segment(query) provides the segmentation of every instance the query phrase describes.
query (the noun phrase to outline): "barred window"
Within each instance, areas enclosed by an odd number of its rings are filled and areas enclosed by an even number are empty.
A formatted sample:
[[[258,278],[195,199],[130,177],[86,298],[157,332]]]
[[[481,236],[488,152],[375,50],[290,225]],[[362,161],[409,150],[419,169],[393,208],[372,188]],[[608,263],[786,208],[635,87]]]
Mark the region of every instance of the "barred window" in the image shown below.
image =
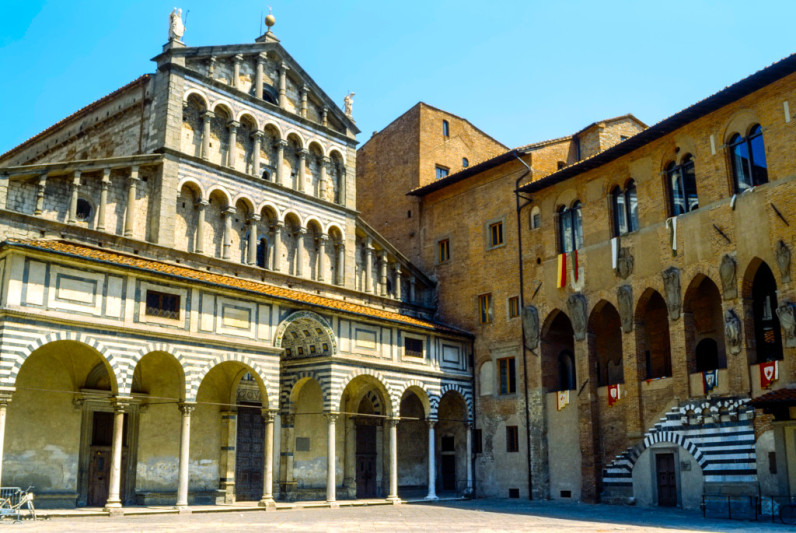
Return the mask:
[[[404,352],[405,356],[414,357],[423,357],[423,341],[420,339],[406,337],[404,340]]]
[[[179,319],[180,303],[180,295],[165,293],[159,291],[147,290],[146,297],[146,315],[160,318],[175,319]]]

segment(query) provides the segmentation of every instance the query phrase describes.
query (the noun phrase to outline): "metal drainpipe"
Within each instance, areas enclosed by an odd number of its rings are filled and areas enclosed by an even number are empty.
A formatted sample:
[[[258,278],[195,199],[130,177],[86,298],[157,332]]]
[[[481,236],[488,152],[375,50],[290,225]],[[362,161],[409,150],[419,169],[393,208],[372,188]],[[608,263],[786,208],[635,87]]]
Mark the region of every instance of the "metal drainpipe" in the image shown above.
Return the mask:
[[[515,151],[513,155],[527,169],[525,173],[518,177],[515,183],[515,190],[517,225],[519,273],[520,297],[520,310],[524,309],[524,282],[523,271],[521,210],[532,202],[529,198],[524,204],[520,205],[520,195],[518,189],[520,181],[530,174],[532,170],[519,156]],[[530,421],[529,409],[528,370],[524,332],[524,325],[521,321],[521,336],[523,371],[524,375],[523,383],[525,400],[526,440],[526,445],[528,460],[528,480],[529,500],[533,499],[532,495],[533,479],[532,475]]]

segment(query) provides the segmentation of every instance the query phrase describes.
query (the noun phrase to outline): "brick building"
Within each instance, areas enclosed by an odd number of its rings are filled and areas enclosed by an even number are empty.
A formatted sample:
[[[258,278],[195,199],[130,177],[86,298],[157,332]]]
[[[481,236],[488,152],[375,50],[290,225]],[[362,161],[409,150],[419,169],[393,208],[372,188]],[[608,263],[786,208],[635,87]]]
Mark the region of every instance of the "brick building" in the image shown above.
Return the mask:
[[[438,318],[473,333],[476,383],[475,466],[478,495],[618,501],[697,508],[704,495],[762,495],[786,499],[796,493],[796,362],[795,299],[789,260],[796,238],[790,224],[795,205],[790,131],[793,121],[789,106],[796,83],[796,56],[791,56],[648,128],[630,115],[593,124],[574,135],[510,150],[415,189],[386,189],[394,198],[404,193],[418,199],[420,218],[409,225],[420,241],[406,252],[439,282]],[[440,117],[430,116],[428,128],[445,135]],[[372,180],[366,167],[356,176],[361,190]],[[372,221],[379,213],[359,207]],[[389,184],[389,172],[378,178]]]
[[[472,488],[471,450],[472,396],[471,334],[434,320],[432,281],[356,213],[356,127],[349,111],[341,110],[288,53],[270,29],[251,44],[193,47],[183,44],[179,18],[174,12],[169,41],[154,59],[158,68],[64,119],[0,157],[0,463],[4,486],[36,486],[37,506],[103,506],[112,513],[132,504],[169,504],[185,510],[189,504],[253,501],[270,508],[275,499],[397,498],[414,494],[435,498],[436,487],[466,493]]]

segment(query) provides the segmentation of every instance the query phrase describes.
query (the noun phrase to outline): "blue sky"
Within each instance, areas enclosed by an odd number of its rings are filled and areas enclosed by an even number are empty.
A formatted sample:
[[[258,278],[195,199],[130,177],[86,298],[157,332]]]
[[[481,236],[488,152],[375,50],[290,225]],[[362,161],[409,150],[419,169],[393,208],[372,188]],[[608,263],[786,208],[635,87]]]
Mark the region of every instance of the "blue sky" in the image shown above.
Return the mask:
[[[64,117],[144,73],[155,70],[151,60],[167,39],[167,16],[175,5],[189,11],[184,39],[189,46],[251,42],[260,34],[261,15],[270,3],[277,21],[274,31],[288,51],[340,106],[346,91],[356,91],[354,113],[362,142],[420,100],[464,117],[509,147],[574,133],[593,121],[630,112],[651,125],[796,50],[792,28],[796,2],[751,1],[499,1],[363,1],[229,0],[225,2],[197,0],[71,1],[7,1],[0,43],[2,121],[0,125],[0,154]]]

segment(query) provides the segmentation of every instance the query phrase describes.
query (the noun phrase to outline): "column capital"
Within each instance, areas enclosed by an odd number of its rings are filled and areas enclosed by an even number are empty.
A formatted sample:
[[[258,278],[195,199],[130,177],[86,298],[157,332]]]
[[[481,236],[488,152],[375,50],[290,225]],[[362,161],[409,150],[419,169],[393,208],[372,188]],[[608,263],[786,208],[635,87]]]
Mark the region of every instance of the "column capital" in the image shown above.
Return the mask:
[[[190,416],[196,407],[197,404],[194,402],[181,402],[177,405],[180,411],[184,416]]]
[[[205,110],[205,111],[202,116],[203,116],[204,119],[211,119],[215,117],[215,115],[213,111],[209,110]]]
[[[430,418],[425,421],[429,428],[430,429],[434,429],[435,425],[439,422],[437,421],[439,420]]]
[[[285,226],[284,222],[279,220],[276,220],[272,225],[274,231],[281,231]]]
[[[80,185],[81,174],[81,170],[75,170],[73,173],[73,184],[76,185]]]
[[[401,265],[399,262],[395,262],[394,265],[395,274],[400,275],[402,274],[402,270]]]
[[[236,54],[232,56],[233,61],[236,62],[241,62],[243,59],[243,55],[241,54]]]
[[[284,61],[280,63],[280,67],[281,71],[285,73],[289,71],[290,69],[290,68]]]
[[[236,208],[231,206],[227,206],[222,212],[222,214],[227,216],[236,214]]]
[[[227,124],[228,128],[233,129],[237,129],[239,126],[240,128],[240,122],[239,122],[235,120],[230,120]]]
[[[132,401],[131,397],[116,396],[111,399],[111,403],[115,412],[125,412],[130,405]]]
[[[266,408],[261,408],[261,415],[266,423],[273,423],[276,417],[279,413],[278,410]]]
[[[267,52],[265,56],[263,53],[260,53],[256,55],[256,63],[259,65],[263,65],[267,60]]]
[[[111,168],[109,167],[105,167],[104,169],[103,167],[102,177],[101,179],[102,183],[109,183],[110,181]],[[43,173],[41,177],[39,178],[43,177],[45,178],[47,177],[47,173]]]
[[[299,158],[304,159],[309,155],[309,150],[305,148],[302,148],[302,149],[298,151],[298,154]]]
[[[276,143],[276,146],[279,147],[284,148],[288,146],[288,144],[287,140],[283,139],[279,139]]]
[[[251,137],[255,139],[262,139],[264,135],[264,132],[260,130],[256,130],[251,133]]]
[[[340,413],[336,412],[324,412],[323,415],[327,420],[327,422],[332,423],[334,423],[340,415]]]
[[[331,162],[331,158],[329,156],[325,155],[324,154],[321,158],[321,162],[325,165],[327,165]]]
[[[260,214],[254,213],[247,218],[247,222],[251,223],[255,223],[259,221],[261,218]]]
[[[337,245],[340,249],[344,249],[345,247],[345,241],[341,239],[335,241],[335,245]]]
[[[195,205],[198,209],[203,209],[209,205],[209,201],[207,200],[201,199],[196,202]]]
[[[320,241],[325,244],[330,240],[329,236],[328,235],[324,233],[320,233],[317,238]]]
[[[6,408],[11,401],[13,394],[16,390],[15,387],[0,387],[0,406],[5,406]]]
[[[309,87],[307,84],[303,84],[300,90],[301,93],[307,94],[309,91]]]
[[[388,417],[390,418],[386,418],[385,422],[387,426],[391,428],[395,427],[399,424],[400,420],[399,418],[395,417]]]
[[[294,231],[295,235],[300,236],[304,235],[307,233],[307,229],[303,227],[299,227]]]

